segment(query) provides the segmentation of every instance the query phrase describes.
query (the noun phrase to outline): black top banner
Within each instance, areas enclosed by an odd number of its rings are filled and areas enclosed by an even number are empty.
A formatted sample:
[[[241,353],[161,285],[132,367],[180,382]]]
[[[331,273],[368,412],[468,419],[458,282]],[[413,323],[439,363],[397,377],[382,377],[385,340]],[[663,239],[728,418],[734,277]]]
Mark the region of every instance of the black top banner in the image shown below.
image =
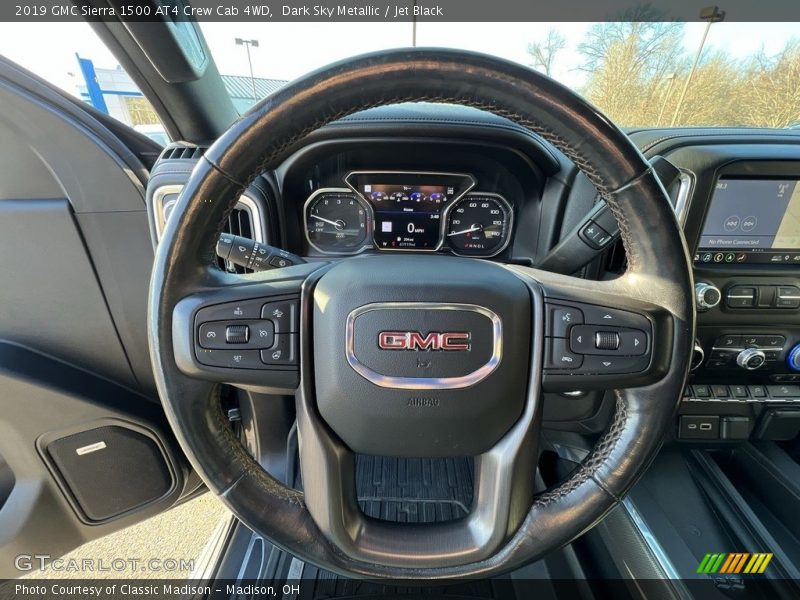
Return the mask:
[[[445,22],[574,22],[617,21],[711,21],[722,19],[735,22],[800,22],[800,2],[795,0],[725,0],[718,6],[711,5],[709,0],[512,0],[342,0],[336,1],[264,0],[4,0],[0,5],[0,22],[124,21],[183,21],[187,20],[229,22],[408,22],[412,21]]]

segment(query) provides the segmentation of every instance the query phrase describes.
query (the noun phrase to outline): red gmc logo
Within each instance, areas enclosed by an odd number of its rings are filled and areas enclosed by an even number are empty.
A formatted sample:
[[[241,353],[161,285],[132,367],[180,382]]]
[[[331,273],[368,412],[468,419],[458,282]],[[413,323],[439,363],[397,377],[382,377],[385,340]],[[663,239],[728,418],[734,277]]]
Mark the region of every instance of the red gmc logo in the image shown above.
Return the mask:
[[[425,335],[414,331],[401,332],[397,331],[383,331],[378,334],[378,347],[384,350],[415,350],[469,351],[471,348],[470,343],[470,334],[461,332],[430,332]]]

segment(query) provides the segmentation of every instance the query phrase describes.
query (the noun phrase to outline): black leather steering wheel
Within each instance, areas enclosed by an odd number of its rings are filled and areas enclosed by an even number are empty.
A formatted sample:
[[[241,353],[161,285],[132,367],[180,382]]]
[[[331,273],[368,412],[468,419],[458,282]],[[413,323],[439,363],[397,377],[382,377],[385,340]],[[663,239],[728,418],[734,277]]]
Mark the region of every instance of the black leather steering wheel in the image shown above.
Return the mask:
[[[371,54],[338,63],[291,83],[244,115],[206,152],[183,191],[157,250],[149,297],[149,338],[157,384],[167,416],[185,453],[204,481],[246,525],[298,558],[341,574],[398,578],[436,578],[492,575],[528,563],[585,532],[619,502],[657,452],[680,398],[688,369],[694,323],[689,259],[681,231],[664,190],[642,156],[623,133],[584,99],[533,70],[485,55],[438,49],[404,49]],[[369,107],[409,101],[456,103],[496,113],[532,130],[565,153],[591,180],[617,218],[628,259],[627,273],[615,280],[596,282],[520,267],[458,257],[386,253],[245,275],[227,274],[216,266],[215,245],[226,218],[244,189],[259,173],[278,166],[309,133],[334,120]],[[358,508],[354,479],[354,453],[415,456],[475,456],[475,492],[470,514],[462,520],[433,524],[397,524],[365,517]],[[537,496],[534,491],[542,389],[615,388],[616,410],[610,427],[583,464],[561,485]],[[242,447],[219,407],[220,382],[295,396],[303,490],[291,489],[265,472]],[[575,331],[593,332],[599,328],[636,347],[568,361],[563,351]],[[203,348],[199,338],[211,323],[248,325],[252,334],[245,351]],[[419,332],[425,343],[401,352],[377,342],[385,332]],[[449,351],[439,351],[430,333],[461,332]],[[281,353],[260,351],[256,329]],[[564,311],[584,328],[567,329]]]

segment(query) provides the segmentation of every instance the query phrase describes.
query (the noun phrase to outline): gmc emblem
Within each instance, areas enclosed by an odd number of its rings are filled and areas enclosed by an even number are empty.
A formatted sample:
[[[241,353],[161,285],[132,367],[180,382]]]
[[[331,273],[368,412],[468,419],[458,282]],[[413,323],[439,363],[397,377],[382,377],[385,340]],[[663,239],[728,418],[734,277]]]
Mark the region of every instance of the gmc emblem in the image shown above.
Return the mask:
[[[414,331],[401,332],[397,331],[381,331],[378,336],[378,347],[383,350],[410,350],[414,351],[421,350],[467,351],[471,349],[469,333],[457,332],[430,332],[425,335]]]

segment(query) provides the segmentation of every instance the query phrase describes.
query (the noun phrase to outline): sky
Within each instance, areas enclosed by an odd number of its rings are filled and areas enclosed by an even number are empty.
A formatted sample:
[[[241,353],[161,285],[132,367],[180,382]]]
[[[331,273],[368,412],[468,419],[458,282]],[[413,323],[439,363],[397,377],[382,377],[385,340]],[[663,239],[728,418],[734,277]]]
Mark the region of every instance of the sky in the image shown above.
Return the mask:
[[[412,27],[410,23],[202,23],[201,28],[208,42],[221,73],[232,75],[250,75],[245,47],[235,45],[235,37],[259,40],[259,47],[251,49],[254,74],[258,77],[292,79],[335,60],[369,51],[411,45]],[[0,53],[74,95],[81,80],[75,54],[92,59],[98,68],[115,68],[118,63],[86,23],[0,23]],[[580,87],[586,75],[575,67],[581,63],[577,47],[591,23],[438,23],[424,22],[417,25],[417,45],[464,48],[484,52],[525,64],[531,64],[527,49],[529,42],[543,39],[550,28],[556,28],[566,37],[567,46],[555,64],[554,77],[570,87]],[[719,49],[736,58],[744,58],[764,48],[767,53],[778,52],[788,39],[800,32],[798,23],[745,23],[723,22],[712,25],[706,48]],[[697,50],[705,23],[686,23],[684,45],[691,52]]]

